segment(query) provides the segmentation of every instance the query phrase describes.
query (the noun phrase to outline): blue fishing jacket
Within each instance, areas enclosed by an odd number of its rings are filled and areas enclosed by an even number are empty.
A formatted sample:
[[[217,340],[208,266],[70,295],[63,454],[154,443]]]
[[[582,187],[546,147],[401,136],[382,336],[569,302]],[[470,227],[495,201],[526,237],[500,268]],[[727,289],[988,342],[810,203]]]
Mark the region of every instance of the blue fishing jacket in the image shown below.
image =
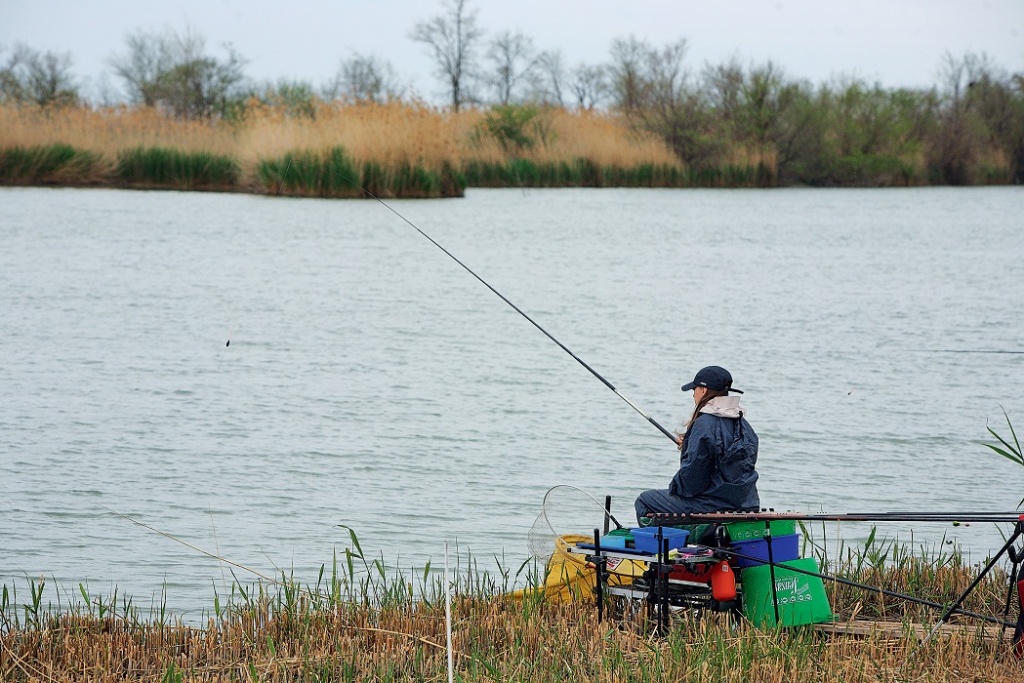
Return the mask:
[[[729,510],[757,510],[760,506],[756,485],[758,475],[755,469],[758,450],[758,437],[743,415],[737,396],[715,398],[703,409],[686,433],[679,470],[670,482],[669,493],[687,500],[689,512],[709,512]]]

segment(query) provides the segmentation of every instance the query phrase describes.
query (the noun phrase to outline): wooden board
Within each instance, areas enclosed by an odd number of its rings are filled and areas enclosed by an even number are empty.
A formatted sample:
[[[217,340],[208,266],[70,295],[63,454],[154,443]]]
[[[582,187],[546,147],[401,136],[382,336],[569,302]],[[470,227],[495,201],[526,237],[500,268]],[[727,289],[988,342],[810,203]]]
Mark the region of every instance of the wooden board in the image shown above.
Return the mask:
[[[843,622],[815,624],[813,628],[818,631],[835,635],[844,635],[861,637],[876,636],[898,639],[912,635],[917,638],[926,638],[933,628],[915,624],[906,624],[897,622],[856,620],[852,622]],[[939,630],[940,635],[981,636],[987,639],[1011,638],[1014,629],[1007,627],[1005,631],[1002,626],[989,624],[981,625],[977,623],[946,623]]]

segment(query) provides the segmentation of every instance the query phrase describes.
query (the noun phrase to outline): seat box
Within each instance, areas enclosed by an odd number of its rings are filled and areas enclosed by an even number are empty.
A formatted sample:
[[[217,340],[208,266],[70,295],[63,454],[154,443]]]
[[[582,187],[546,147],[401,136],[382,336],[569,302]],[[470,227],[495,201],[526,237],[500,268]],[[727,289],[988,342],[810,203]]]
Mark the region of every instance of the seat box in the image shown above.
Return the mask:
[[[765,521],[747,521],[745,522],[729,522],[724,525],[729,533],[729,538],[734,542],[750,540],[763,538],[765,531]],[[796,533],[796,520],[774,520],[769,522],[772,537],[791,535]]]
[[[733,557],[731,563],[740,568],[752,567],[769,562],[768,545],[764,538],[744,541],[732,542],[732,551],[745,557]],[[795,534],[780,536],[772,536],[771,541],[772,559],[777,562],[799,559],[800,555],[800,534]]]
[[[631,529],[630,532],[633,537],[635,549],[655,554],[659,553],[659,530],[663,539],[668,541],[669,550],[678,549],[685,546],[689,535],[689,531],[670,527],[643,527]]]
[[[772,566],[761,565],[743,569],[740,573],[742,589],[742,607],[744,616],[758,627],[772,627],[780,623],[784,626],[795,626],[833,621],[833,616],[822,579],[786,568],[820,573],[817,562],[813,557],[786,562],[784,566],[774,566],[775,591],[773,597],[772,584]],[[779,619],[776,621],[773,599],[778,601]]]

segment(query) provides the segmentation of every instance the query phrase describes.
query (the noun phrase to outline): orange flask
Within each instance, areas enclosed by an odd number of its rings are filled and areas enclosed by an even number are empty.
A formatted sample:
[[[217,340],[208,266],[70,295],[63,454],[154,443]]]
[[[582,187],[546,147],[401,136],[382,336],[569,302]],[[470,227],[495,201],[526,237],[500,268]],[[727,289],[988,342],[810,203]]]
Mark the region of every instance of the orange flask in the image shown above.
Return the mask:
[[[737,594],[735,576],[729,562],[723,560],[714,566],[711,579],[712,596],[716,601],[723,602],[731,601],[735,599]]]

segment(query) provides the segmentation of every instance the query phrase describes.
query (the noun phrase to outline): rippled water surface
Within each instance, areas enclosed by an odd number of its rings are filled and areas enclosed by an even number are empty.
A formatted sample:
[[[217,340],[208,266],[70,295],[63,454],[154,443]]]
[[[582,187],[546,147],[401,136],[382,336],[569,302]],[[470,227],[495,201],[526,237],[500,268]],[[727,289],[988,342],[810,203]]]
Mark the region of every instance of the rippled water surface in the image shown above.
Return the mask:
[[[365,551],[406,567],[441,561],[446,540],[488,565],[517,566],[529,556],[527,537],[548,488],[567,483],[613,501],[613,512],[631,522],[633,497],[645,488],[666,486],[679,457],[666,438],[560,349],[393,213],[376,202],[300,200],[234,195],[3,188],[0,204],[0,582],[22,584],[30,577],[101,592],[130,592],[144,605],[164,588],[173,611],[197,615],[231,576],[213,560],[111,513],[115,511],[266,574],[285,568],[309,583],[355,530]],[[1019,188],[900,190],[647,191],[637,190],[469,191],[463,200],[388,203],[487,280],[657,421],[672,429],[693,403],[678,388],[702,365],[722,364],[732,371],[759,436],[762,503],[778,509],[834,512],[1013,509],[1024,495],[1024,470],[984,449],[986,421],[1005,432],[1001,405],[1024,431],[1024,191]],[[915,528],[914,543],[956,539],[981,556],[1001,544],[995,528]]]

